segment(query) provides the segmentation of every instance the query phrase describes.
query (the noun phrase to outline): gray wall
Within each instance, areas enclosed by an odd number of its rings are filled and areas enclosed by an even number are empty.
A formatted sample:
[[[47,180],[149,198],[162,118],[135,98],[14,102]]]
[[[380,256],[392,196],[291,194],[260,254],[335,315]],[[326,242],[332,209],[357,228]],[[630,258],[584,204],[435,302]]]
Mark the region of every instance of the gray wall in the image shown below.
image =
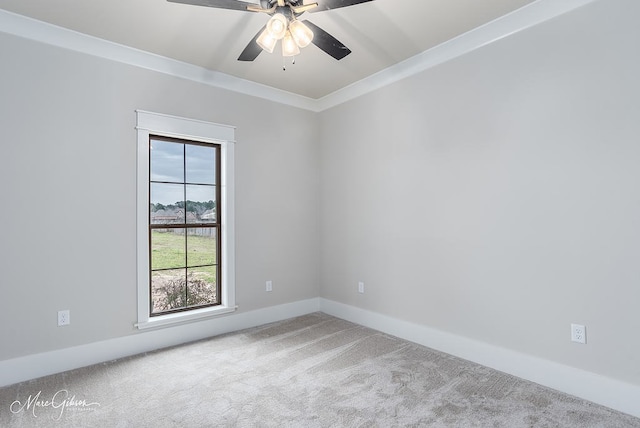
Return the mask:
[[[321,296],[329,299],[640,385],[639,344],[635,339],[640,328],[640,262],[640,187],[640,50],[639,1],[613,0],[597,2],[482,48],[464,56],[322,113],[322,245]],[[588,346],[570,343],[569,334],[571,322],[587,325]],[[366,294],[357,294],[357,281],[365,281]]]
[[[640,29],[636,24],[640,4],[634,0],[603,0],[327,111],[316,114],[176,78],[0,34],[0,58],[5,58],[0,69],[0,114],[2,137],[0,161],[1,287],[0,360],[136,334],[135,237],[135,108],[237,125],[236,171],[237,301],[242,312],[319,296],[640,385],[638,330],[640,227],[639,163]],[[588,346],[572,344],[568,339],[570,322],[587,324]],[[72,326],[55,327],[56,311],[71,309]],[[274,293],[263,292],[266,279],[274,280]],[[366,294],[356,293],[360,279],[366,283]]]
[[[0,160],[1,241],[0,360],[139,333],[133,326],[136,321],[136,151],[135,108],[236,126],[236,301],[241,312],[317,297],[319,286],[319,205],[317,197],[319,175],[317,118],[313,113],[117,63],[29,41],[0,33],[0,114],[2,137]],[[63,328],[56,327],[57,310],[71,309],[71,326]],[[274,280],[274,293],[264,293],[264,280]]]

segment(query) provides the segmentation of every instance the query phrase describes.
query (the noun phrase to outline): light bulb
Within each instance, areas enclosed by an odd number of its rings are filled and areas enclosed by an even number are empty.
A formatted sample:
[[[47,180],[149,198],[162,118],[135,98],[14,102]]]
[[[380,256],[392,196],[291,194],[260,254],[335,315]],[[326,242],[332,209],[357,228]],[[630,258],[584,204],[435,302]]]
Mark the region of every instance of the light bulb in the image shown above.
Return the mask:
[[[267,29],[273,38],[274,37],[277,41],[283,38],[287,30],[288,23],[287,19],[284,15],[280,13],[275,13],[272,17],[267,24]]]
[[[300,50],[289,31],[287,31],[282,41],[282,55],[285,57],[289,57],[297,55],[300,53]]]
[[[256,42],[261,48],[270,53],[273,53],[277,40],[276,38],[272,36],[268,29],[265,29],[256,40]]]
[[[290,32],[295,42],[300,48],[304,48],[310,44],[313,40],[314,34],[311,29],[301,22],[297,20],[293,20],[289,25]]]

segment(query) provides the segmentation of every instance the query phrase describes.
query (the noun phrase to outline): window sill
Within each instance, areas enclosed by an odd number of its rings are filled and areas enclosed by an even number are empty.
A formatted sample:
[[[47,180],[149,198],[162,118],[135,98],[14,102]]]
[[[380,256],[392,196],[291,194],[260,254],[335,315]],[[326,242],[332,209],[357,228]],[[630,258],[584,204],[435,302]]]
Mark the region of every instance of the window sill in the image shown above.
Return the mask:
[[[198,321],[231,313],[237,311],[237,306],[232,307],[220,306],[215,306],[217,307],[200,309],[187,312],[169,314],[155,317],[151,317],[146,321],[140,322],[133,325],[140,330],[168,327]]]

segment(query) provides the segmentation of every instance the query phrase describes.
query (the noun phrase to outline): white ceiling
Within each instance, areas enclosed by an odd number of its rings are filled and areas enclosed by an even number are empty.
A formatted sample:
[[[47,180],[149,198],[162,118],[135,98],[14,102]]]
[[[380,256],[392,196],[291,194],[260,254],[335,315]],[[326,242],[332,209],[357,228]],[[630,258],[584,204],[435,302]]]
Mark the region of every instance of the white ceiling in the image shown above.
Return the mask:
[[[307,97],[317,99],[341,89],[535,1],[531,0],[377,0],[340,9],[304,14],[299,19],[308,19],[324,29],[351,49],[353,53],[338,62],[313,45],[303,49],[293,66],[289,61],[286,71],[282,70],[283,60],[277,49],[273,54],[262,52],[254,62],[238,62],[237,58],[246,45],[268,20],[268,16],[264,14],[170,3],[164,0],[0,0],[0,9],[15,13],[103,39]],[[259,0],[247,0],[258,4]]]

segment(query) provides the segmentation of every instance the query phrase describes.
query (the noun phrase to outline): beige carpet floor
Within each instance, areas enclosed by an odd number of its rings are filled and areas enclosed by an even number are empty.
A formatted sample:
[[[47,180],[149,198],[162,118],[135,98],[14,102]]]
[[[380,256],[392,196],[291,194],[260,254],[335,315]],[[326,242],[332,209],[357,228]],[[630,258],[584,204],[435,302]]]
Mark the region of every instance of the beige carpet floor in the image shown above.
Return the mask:
[[[49,376],[0,389],[0,427],[509,427],[640,427],[639,419],[437,351],[320,313],[308,315],[202,341]]]

